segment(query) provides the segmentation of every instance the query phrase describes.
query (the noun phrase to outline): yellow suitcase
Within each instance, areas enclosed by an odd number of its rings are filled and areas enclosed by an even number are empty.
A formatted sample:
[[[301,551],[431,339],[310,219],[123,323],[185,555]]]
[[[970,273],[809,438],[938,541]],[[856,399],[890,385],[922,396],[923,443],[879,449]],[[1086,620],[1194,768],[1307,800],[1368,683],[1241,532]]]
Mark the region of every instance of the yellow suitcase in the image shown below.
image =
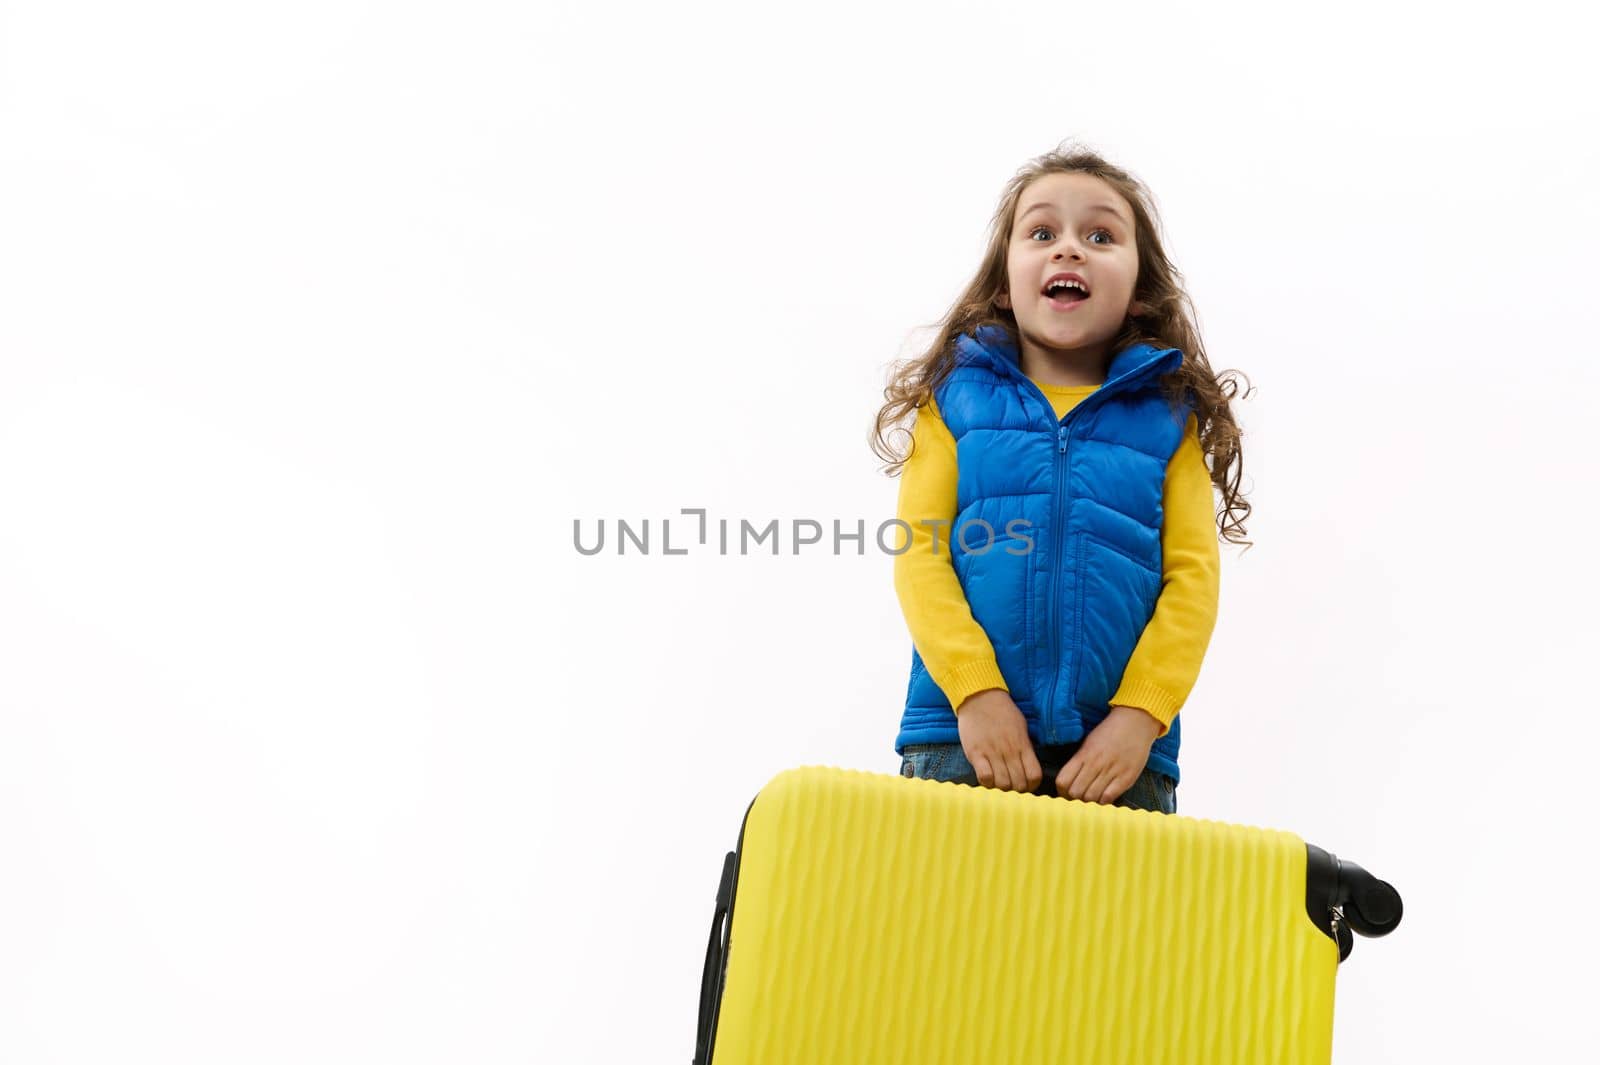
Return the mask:
[[[1330,1061],[1335,969],[1351,949],[1351,931],[1382,936],[1399,924],[1402,900],[1390,885],[1286,832],[953,783],[822,766],[782,771],[761,789],[747,810],[736,850],[726,855],[703,973],[695,1065],[1009,1065],[1038,1062],[1150,1065],[1322,1065]]]

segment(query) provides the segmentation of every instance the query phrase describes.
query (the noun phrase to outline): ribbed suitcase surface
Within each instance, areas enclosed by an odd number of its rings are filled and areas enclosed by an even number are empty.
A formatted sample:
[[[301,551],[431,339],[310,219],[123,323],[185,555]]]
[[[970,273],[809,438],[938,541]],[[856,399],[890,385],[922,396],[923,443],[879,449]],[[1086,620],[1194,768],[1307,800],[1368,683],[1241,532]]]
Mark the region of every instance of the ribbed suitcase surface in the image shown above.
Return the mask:
[[[710,957],[702,1007],[711,1019],[710,1060],[715,1065],[910,1065],[1046,1062],[1143,1065],[1322,1065],[1330,1060],[1334,985],[1341,947],[1307,915],[1307,844],[1291,833],[993,789],[822,766],[785,770],[761,790],[747,812],[736,861],[729,856],[730,913],[719,980]]]

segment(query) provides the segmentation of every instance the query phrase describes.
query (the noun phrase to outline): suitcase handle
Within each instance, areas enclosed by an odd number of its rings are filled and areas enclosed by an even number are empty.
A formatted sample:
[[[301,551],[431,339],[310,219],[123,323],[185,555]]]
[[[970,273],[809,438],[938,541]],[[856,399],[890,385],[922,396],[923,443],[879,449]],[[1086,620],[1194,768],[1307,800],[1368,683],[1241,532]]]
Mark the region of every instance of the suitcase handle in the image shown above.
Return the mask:
[[[736,865],[736,852],[729,851],[726,856],[716,898],[716,906],[711,926],[702,977],[696,1047],[692,1065],[709,1065],[727,958],[728,916],[730,912]]]

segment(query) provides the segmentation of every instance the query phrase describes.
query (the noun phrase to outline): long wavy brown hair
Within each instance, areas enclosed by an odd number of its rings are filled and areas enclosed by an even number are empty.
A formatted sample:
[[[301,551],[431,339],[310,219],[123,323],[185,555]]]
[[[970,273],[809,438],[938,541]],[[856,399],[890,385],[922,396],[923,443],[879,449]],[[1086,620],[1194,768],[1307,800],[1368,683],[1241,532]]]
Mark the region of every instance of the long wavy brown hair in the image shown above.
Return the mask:
[[[1161,378],[1162,393],[1176,406],[1187,393],[1194,397],[1199,437],[1213,484],[1222,494],[1216,515],[1221,539],[1248,547],[1244,523],[1252,509],[1240,488],[1242,469],[1241,432],[1228,403],[1239,394],[1239,378],[1245,381],[1244,399],[1253,391],[1243,373],[1229,369],[1218,375],[1211,370],[1182,275],[1164,252],[1153,198],[1140,180],[1088,148],[1065,143],[1025,164],[1006,185],[991,222],[987,249],[973,279],[940,322],[934,342],[922,355],[895,363],[868,441],[874,452],[887,463],[883,470],[896,477],[911,453],[910,433],[904,422],[912,412],[926,403],[954,366],[954,339],[985,325],[999,325],[1015,343],[1019,333],[1014,312],[999,305],[996,298],[1006,291],[1008,255],[1017,206],[1026,187],[1044,175],[1065,172],[1087,173],[1104,181],[1124,198],[1134,213],[1139,268],[1133,297],[1143,310],[1127,318],[1109,350],[1118,351],[1138,341],[1182,350],[1182,366]],[[904,434],[908,448],[903,455],[889,441],[889,433]]]

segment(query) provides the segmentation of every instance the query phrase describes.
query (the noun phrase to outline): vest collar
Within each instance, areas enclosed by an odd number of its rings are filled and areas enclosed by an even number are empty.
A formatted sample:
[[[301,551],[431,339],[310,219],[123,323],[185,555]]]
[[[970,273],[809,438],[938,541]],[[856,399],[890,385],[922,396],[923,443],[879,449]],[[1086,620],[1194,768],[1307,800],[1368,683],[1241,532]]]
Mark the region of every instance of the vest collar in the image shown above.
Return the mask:
[[[1137,342],[1118,351],[1109,364],[1105,381],[1097,390],[1096,395],[1118,390],[1142,379],[1155,377],[1175,370],[1181,365],[1182,353],[1178,348],[1158,348],[1146,342]],[[1020,354],[1016,344],[1001,326],[990,324],[977,327],[974,336],[958,335],[956,342],[958,360],[962,362],[976,362],[990,366],[996,373],[1013,377],[1025,382],[1030,381],[1020,367]]]

